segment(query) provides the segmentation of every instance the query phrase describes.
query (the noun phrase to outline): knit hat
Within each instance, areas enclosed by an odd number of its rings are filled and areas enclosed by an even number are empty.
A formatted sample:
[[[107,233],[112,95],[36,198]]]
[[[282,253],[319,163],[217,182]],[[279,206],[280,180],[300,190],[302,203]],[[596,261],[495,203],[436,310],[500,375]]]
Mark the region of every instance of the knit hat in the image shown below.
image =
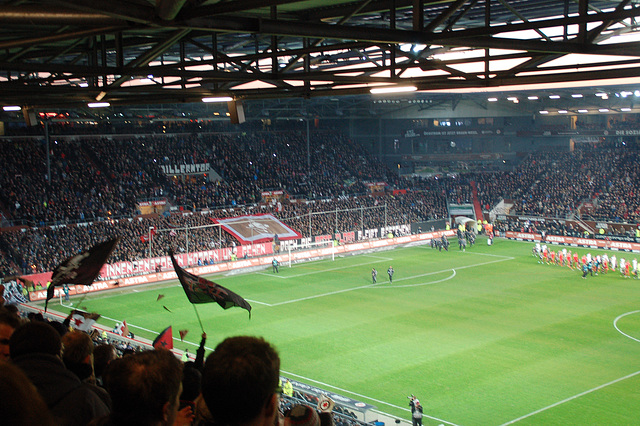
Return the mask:
[[[320,419],[315,409],[305,405],[300,404],[293,407],[286,416],[288,423],[292,426],[320,426]]]

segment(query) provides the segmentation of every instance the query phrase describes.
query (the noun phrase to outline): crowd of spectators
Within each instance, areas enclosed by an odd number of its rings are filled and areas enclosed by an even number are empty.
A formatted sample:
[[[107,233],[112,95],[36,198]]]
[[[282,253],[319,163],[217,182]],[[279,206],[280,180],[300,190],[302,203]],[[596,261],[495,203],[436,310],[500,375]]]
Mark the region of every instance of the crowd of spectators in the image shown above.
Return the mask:
[[[133,425],[160,424],[169,426],[212,425],[223,416],[246,416],[265,415],[273,420],[263,424],[273,424],[278,419],[286,426],[300,425],[333,426],[361,426],[365,425],[350,408],[338,403],[328,409],[319,407],[323,396],[282,386],[283,378],[279,376],[279,356],[274,347],[261,338],[242,336],[227,338],[205,359],[206,333],[202,338],[194,360],[185,353],[180,357],[164,349],[153,349],[150,344],[133,345],[121,343],[130,339],[113,340],[95,329],[82,330],[73,327],[72,312],[63,322],[46,318],[40,313],[21,311],[15,306],[0,303],[0,387],[4,392],[0,410],[3,420],[9,424],[74,425]],[[254,409],[260,406],[265,397],[272,397],[274,412],[259,414]],[[317,423],[308,423],[310,415]],[[222,400],[221,392],[229,396]]]
[[[486,212],[502,199],[512,200],[514,214],[552,218],[570,218],[586,200],[593,206],[589,212],[594,218],[615,221],[637,221],[640,214],[640,189],[637,182],[640,153],[636,144],[584,144],[569,152],[533,152],[512,170],[496,172],[469,172],[436,178],[400,177],[346,137],[334,131],[315,131],[308,153],[305,133],[292,130],[269,132],[164,134],[108,137],[53,138],[48,152],[42,141],[28,138],[1,142],[0,158],[7,172],[0,175],[0,208],[8,221],[18,224],[27,222],[29,226],[0,233],[0,276],[48,271],[70,256],[109,238],[122,237],[110,261],[130,261],[165,255],[168,247],[182,253],[229,247],[237,243],[230,235],[214,227],[213,219],[256,213],[271,213],[306,237],[407,224],[448,217],[448,204],[467,204],[473,201],[471,181],[475,183],[479,203]],[[209,163],[218,178],[211,180],[202,176],[182,179],[166,175],[159,166]],[[139,216],[138,201],[162,197],[181,209],[173,214]],[[280,205],[262,203],[261,191],[282,189],[288,197]],[[366,185],[373,182],[386,182],[385,194],[372,194]],[[151,228],[155,232],[149,242]]]
[[[487,210],[501,199],[513,200],[514,206],[514,214],[566,219],[578,215],[577,209],[585,202],[593,203],[594,209],[590,214],[594,219],[615,222],[637,222],[640,217],[640,188],[637,177],[640,170],[640,150],[637,144],[624,143],[598,145],[586,144],[570,152],[532,152],[514,171],[485,174],[472,173],[466,178],[476,181],[481,205]]]

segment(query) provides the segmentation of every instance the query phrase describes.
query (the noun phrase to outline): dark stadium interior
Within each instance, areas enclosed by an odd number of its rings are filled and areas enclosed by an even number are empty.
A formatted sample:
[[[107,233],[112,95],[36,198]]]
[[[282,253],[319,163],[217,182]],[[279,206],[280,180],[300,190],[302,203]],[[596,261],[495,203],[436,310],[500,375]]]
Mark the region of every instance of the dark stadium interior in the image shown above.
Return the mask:
[[[112,237],[122,238],[109,261],[134,262],[166,256],[167,246],[186,254],[235,247],[243,243],[228,232],[212,231],[214,220],[269,213],[307,239],[350,233],[365,241],[369,232],[395,226],[392,237],[429,231],[432,226],[455,224],[455,209],[468,208],[478,221],[491,220],[497,237],[511,231],[640,243],[640,13],[640,2],[628,0],[118,0],[103,2],[82,0],[13,0],[0,2],[0,279],[15,283],[18,277],[51,272],[66,259]],[[348,426],[357,424],[348,408],[337,406],[334,424]],[[318,404],[318,396],[299,391],[283,404]],[[19,285],[25,296],[44,285],[27,279]],[[115,343],[119,352],[140,349],[98,337],[97,343]],[[408,89],[404,92],[375,93],[375,89]]]

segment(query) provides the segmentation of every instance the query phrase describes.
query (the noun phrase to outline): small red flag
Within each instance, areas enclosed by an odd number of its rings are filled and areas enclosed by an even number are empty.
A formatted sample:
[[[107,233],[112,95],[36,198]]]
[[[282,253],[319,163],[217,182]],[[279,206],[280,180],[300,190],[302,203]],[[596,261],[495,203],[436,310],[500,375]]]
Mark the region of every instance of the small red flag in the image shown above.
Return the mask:
[[[157,298],[156,302],[157,301],[161,300],[164,296],[163,294],[158,294]]]
[[[188,331],[189,330],[179,330],[180,337],[181,341],[183,341],[185,336],[187,335]]]
[[[155,349],[165,349],[169,350],[173,349],[173,345],[172,328],[173,327],[169,326],[159,334],[153,342],[152,345]]]

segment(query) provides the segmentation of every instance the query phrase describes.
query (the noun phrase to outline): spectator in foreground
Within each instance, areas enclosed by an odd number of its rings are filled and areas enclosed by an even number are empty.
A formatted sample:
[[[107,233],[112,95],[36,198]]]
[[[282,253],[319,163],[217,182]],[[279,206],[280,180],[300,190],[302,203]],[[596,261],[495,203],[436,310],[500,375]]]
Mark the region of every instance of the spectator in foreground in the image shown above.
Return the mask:
[[[93,356],[94,348],[94,344],[88,334],[82,331],[75,330],[65,334],[62,338],[63,348],[63,362],[68,369],[78,376],[81,381],[89,386],[103,401],[111,410],[111,398],[107,391],[96,384],[96,380],[94,372],[94,361]]]
[[[10,338],[15,330],[21,323],[20,318],[12,312],[8,310],[3,306],[0,306],[0,362],[9,360],[10,356],[10,349],[9,344]]]
[[[105,378],[105,385],[112,398],[113,409],[109,416],[91,424],[94,425],[123,426],[128,425],[174,425],[178,416],[179,400],[182,389],[181,385],[182,377],[182,363],[170,352],[166,350],[151,350],[130,355],[114,360],[108,367]]]
[[[280,360],[276,351],[268,342],[261,338],[246,336],[229,337],[221,342],[208,357],[205,363],[202,381],[202,394],[215,425],[231,425],[272,426],[278,422],[279,391],[278,387],[279,381]]]
[[[292,407],[289,411],[285,413],[284,420],[284,426],[321,426],[321,421],[317,411],[313,408],[303,404],[299,404]]]
[[[36,321],[23,324],[16,329],[10,339],[10,352],[13,363],[21,369],[36,387],[40,395],[54,416],[58,417],[61,425],[70,426],[84,426],[94,419],[109,414],[109,409],[105,404],[86,384],[82,383],[78,377],[64,366],[61,357],[62,345],[60,335],[52,326],[44,322]]]
[[[8,362],[0,362],[0,401],[0,418],[3,424],[15,426],[30,426],[34,425],[43,426],[55,426],[57,423],[35,387],[20,369],[14,365]]]

